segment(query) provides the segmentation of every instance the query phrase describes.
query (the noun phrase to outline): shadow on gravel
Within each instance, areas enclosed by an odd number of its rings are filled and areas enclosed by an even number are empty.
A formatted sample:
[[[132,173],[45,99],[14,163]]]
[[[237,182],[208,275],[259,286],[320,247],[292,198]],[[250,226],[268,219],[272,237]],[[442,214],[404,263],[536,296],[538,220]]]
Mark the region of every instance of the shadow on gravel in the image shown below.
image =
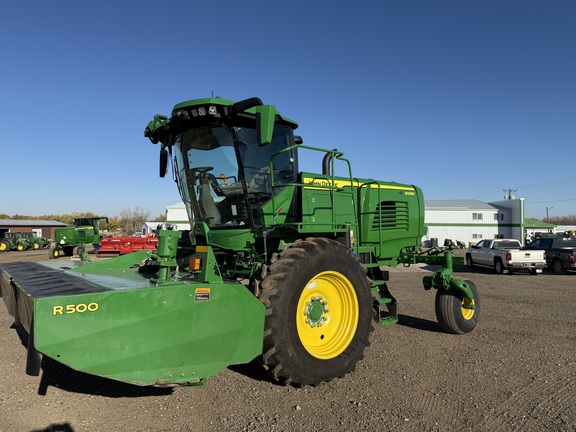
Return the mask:
[[[53,387],[70,392],[117,398],[134,397],[159,396],[163,396],[172,394],[173,388],[159,388],[148,386],[138,386],[104,378],[95,376],[74,370],[49,358],[45,357],[42,362],[42,368],[43,372],[38,391],[38,395],[46,395],[49,387]]]
[[[64,423],[62,424],[53,424],[48,427],[44,429],[38,429],[31,431],[34,432],[74,432],[74,430],[70,424],[68,423]]]
[[[398,325],[431,332],[440,333],[444,333],[437,322],[407,315],[399,315]]]
[[[283,387],[285,386],[279,383],[270,376],[266,371],[258,359],[253,359],[250,363],[237,365],[233,365],[228,367],[228,369],[236,373],[238,373],[251,379],[257,381],[266,382]]]
[[[38,390],[38,395],[46,395],[47,391],[50,386],[58,388],[70,392],[110,397],[134,397],[157,396],[169,395],[173,392],[173,388],[160,388],[148,386],[139,386],[125,383],[76,371],[54,360],[44,357],[42,361],[42,376]],[[27,349],[29,336],[25,329],[19,325],[14,324],[10,327],[17,332],[23,346]]]

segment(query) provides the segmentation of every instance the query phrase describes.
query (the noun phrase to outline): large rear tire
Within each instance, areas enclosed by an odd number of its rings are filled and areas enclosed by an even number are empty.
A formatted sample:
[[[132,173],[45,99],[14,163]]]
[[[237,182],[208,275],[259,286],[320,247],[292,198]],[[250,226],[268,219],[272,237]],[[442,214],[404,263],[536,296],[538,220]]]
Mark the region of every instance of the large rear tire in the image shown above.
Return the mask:
[[[10,251],[10,245],[5,241],[0,241],[0,252],[5,252]]]
[[[436,317],[442,329],[449,333],[458,334],[463,334],[471,332],[477,326],[480,313],[480,303],[478,291],[474,283],[469,280],[465,280],[465,282],[472,291],[474,300],[472,302],[463,296],[461,292],[453,288],[448,290],[440,289],[437,290],[435,304]],[[469,304],[474,304],[475,309],[468,309]]]
[[[362,359],[365,348],[369,345],[369,336],[373,328],[374,311],[372,307],[371,284],[363,267],[348,248],[334,241],[322,238],[311,238],[297,241],[273,258],[268,274],[262,282],[261,300],[266,307],[264,342],[262,361],[271,375],[280,382],[297,386],[314,385],[342,376],[355,369],[357,362]]]

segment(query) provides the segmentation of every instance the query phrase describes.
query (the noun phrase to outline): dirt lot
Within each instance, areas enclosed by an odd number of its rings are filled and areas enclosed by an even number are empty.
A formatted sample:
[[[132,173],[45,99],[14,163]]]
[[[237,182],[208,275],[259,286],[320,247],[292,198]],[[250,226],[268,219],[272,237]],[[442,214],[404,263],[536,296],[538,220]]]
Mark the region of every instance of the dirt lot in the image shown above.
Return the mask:
[[[445,334],[437,326],[434,311],[434,292],[422,290],[421,279],[430,269],[413,267],[392,269],[390,286],[399,303],[400,323],[394,326],[376,326],[364,359],[354,373],[317,387],[299,389],[277,385],[269,380],[256,363],[227,369],[200,388],[155,389],[130,386],[78,373],[51,361],[45,361],[40,378],[27,376],[24,371],[26,353],[21,330],[15,327],[4,306],[0,304],[0,426],[3,431],[304,431],[376,430],[417,431],[576,431],[576,299],[576,274],[560,276],[549,273],[533,276],[527,274],[497,275],[489,271],[456,268],[456,275],[475,281],[481,296],[481,322],[473,333],[461,336]],[[0,253],[0,262],[46,259],[47,252]]]

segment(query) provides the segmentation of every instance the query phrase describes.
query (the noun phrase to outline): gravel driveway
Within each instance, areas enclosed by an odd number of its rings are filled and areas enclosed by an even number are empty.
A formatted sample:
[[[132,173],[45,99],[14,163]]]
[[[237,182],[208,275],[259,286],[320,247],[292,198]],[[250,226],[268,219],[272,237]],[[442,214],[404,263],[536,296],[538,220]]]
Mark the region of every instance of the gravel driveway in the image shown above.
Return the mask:
[[[481,292],[481,322],[474,332],[460,336],[443,333],[437,325],[434,310],[434,292],[422,289],[421,279],[431,270],[423,266],[391,269],[390,289],[399,302],[400,323],[392,326],[377,325],[371,337],[371,345],[354,373],[317,387],[294,388],[277,385],[264,374],[257,363],[229,368],[219,375],[208,379],[205,387],[166,389],[131,386],[75,372],[52,361],[45,361],[40,378],[27,376],[24,371],[26,350],[22,342],[27,337],[13,322],[4,305],[0,305],[0,429],[7,432],[36,431],[368,431],[576,431],[576,273],[560,276],[546,272],[535,277],[525,274],[497,275],[487,270],[456,268],[456,276],[472,280]],[[0,262],[46,259],[47,252],[0,253]]]

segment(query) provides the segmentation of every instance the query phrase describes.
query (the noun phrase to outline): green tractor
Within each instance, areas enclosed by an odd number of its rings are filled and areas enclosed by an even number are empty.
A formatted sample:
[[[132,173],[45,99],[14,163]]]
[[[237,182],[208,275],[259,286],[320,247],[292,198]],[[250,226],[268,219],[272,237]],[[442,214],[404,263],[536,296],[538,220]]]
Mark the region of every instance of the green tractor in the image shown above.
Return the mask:
[[[26,234],[31,234],[33,233],[11,232],[5,232],[0,240],[0,252],[15,251],[24,251],[31,247],[32,243],[31,238]]]
[[[49,250],[49,259],[58,258],[62,253],[66,256],[83,256],[86,244],[93,244],[96,248],[101,240],[100,231],[100,222],[105,221],[108,225],[109,221],[107,217],[84,217],[74,219],[72,227],[59,228],[55,230],[54,241]]]
[[[166,176],[169,160],[192,227],[183,240],[179,231],[159,230],[157,252],[141,251],[99,262],[68,262],[60,269],[40,263],[0,264],[2,297],[14,319],[30,333],[26,372],[38,376],[43,354],[80,371],[138,385],[171,386],[201,384],[230,365],[248,363],[257,358],[276,381],[296,386],[315,385],[351,373],[363,356],[375,323],[392,324],[398,321],[397,302],[388,289],[389,272],[386,267],[419,263],[443,264],[442,268],[423,279],[424,289],[436,289],[436,314],[441,328],[448,333],[465,334],[476,328],[480,312],[479,294],[473,282],[452,278],[452,265],[461,262],[447,249],[419,255],[417,249],[425,232],[423,192],[416,186],[353,176],[351,165],[341,152],[306,146],[294,132],[298,125],[255,97],[239,102],[213,98],[186,101],[175,106],[170,117],[156,115],[145,130],[145,136],[160,147],[160,177]],[[300,154],[317,155],[320,173],[299,171]]]
[[[50,240],[46,237],[41,236],[37,236],[32,232],[22,232],[18,233],[19,237],[19,241],[25,246],[25,249],[30,249],[39,250],[44,248],[50,244]]]

